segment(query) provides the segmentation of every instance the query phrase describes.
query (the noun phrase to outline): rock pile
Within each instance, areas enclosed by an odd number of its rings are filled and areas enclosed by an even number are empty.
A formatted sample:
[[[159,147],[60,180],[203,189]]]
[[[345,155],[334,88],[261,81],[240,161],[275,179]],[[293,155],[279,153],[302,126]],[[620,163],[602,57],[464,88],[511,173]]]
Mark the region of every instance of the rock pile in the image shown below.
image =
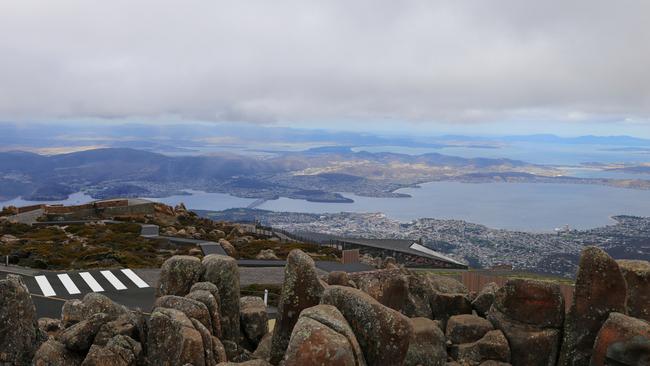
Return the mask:
[[[564,299],[557,284],[513,278],[500,288],[495,284],[489,284],[473,297],[463,285],[453,279],[416,272],[390,265],[383,269],[355,274],[331,273],[325,281],[318,277],[313,260],[297,249],[289,253],[275,327],[269,332],[266,309],[262,298],[240,297],[238,269],[234,258],[210,254],[201,261],[186,257],[172,257],[163,266],[156,304],[149,314],[131,311],[98,294],[88,294],[81,300],[69,300],[64,305],[61,319],[36,319],[33,302],[19,278],[11,277],[0,281],[0,320],[5,327],[0,327],[0,363],[23,365],[167,365],[274,366],[323,365],[364,366],[380,365],[434,366],[625,365],[629,366],[648,365],[650,358],[650,325],[646,319],[649,304],[638,299],[647,297],[648,262],[615,261],[599,249],[588,248],[583,251],[573,301],[566,317]]]

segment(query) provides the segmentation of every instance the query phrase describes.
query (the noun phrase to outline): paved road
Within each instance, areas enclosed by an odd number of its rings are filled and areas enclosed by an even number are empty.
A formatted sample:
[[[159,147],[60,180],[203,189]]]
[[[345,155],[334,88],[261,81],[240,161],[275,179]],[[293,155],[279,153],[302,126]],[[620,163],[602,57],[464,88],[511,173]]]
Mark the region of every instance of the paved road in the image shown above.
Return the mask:
[[[155,290],[134,272],[127,269],[121,270],[65,272],[44,272],[35,276],[21,275],[29,291],[36,306],[38,317],[52,317],[59,318],[61,314],[61,308],[64,302],[69,299],[80,299],[88,293],[95,292],[101,293],[116,302],[133,309],[139,309],[146,312],[150,311],[155,299]],[[0,272],[0,278],[5,278],[8,272]]]

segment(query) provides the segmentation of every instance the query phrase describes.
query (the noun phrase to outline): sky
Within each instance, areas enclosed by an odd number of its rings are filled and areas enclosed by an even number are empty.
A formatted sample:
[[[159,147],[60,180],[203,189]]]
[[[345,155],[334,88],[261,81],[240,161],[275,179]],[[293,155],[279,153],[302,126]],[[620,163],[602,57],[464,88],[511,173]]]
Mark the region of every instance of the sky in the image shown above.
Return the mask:
[[[374,131],[420,131],[496,133],[626,134],[650,137],[650,2],[643,0],[528,1],[514,0],[472,1],[448,0],[396,1],[374,0],[283,1],[159,0],[72,0],[46,1],[0,1],[0,120],[27,123],[34,121],[136,121],[158,123],[186,121],[229,122]]]

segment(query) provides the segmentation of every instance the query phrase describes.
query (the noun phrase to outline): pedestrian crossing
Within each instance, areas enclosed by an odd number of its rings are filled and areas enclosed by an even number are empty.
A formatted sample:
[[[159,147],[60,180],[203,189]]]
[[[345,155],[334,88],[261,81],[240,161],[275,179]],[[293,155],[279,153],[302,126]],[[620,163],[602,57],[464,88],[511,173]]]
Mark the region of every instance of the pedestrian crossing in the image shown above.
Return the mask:
[[[73,272],[58,274],[49,274],[39,275],[34,277],[34,283],[26,282],[31,293],[42,295],[47,297],[77,295],[92,292],[121,291],[129,289],[141,289],[151,287],[131,269],[121,269],[119,270],[107,270],[95,271]]]

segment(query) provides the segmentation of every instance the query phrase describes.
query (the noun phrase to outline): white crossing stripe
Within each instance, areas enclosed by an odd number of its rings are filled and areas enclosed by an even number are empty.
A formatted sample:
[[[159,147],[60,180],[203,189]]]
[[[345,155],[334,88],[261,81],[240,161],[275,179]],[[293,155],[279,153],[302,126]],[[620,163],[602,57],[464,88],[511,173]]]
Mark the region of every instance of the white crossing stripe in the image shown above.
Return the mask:
[[[86,283],[91,289],[94,292],[103,292],[104,290],[101,286],[94,278],[90,273],[86,272],[84,272],[79,273],[79,274]]]
[[[134,272],[130,269],[122,269],[121,271],[139,288],[145,288],[150,286],[143,280]]]
[[[68,274],[58,274],[57,276],[62,283],[65,287],[69,294],[80,294],[81,292],[78,288],[74,283]]]
[[[124,290],[128,288],[111,272],[107,270],[100,271],[100,273],[118,290]]]
[[[35,276],[35,279],[41,290],[44,296],[50,297],[51,296],[55,296],[56,294],[51,285],[45,276],[41,275],[39,276]]]

